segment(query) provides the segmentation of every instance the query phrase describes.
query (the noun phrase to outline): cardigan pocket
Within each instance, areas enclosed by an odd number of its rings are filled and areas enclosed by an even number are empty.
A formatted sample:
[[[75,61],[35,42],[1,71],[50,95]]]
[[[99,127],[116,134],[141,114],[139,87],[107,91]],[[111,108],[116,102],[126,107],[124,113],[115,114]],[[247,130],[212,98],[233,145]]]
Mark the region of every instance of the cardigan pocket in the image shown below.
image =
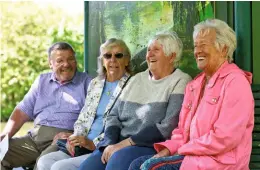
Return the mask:
[[[198,120],[203,120],[204,124],[205,125],[203,129],[204,133],[207,133],[208,130],[212,128],[212,126],[214,123],[217,117],[219,109],[220,99],[219,101],[220,97],[217,95],[213,95],[209,94],[204,96],[197,111],[199,113],[198,116]]]
[[[215,95],[206,95],[205,97],[205,101],[210,104],[212,105],[216,105],[217,104],[219,100],[219,96]]]
[[[215,112],[217,107],[218,107],[219,103],[219,96],[213,95],[206,95],[205,97],[204,95],[204,100],[203,104],[204,102],[202,109],[203,107],[203,112],[206,113],[210,113],[211,116],[213,116]]]

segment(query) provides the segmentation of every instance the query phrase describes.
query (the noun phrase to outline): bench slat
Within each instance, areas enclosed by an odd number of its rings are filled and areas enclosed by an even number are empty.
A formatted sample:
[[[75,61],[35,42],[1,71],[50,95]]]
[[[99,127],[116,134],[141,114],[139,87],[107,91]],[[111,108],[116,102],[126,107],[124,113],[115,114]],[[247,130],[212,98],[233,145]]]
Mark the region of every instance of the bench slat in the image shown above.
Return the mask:
[[[256,141],[260,141],[260,133],[253,133],[253,140]]]
[[[253,94],[255,100],[260,100],[260,92],[256,92],[254,93]]]
[[[260,108],[260,100],[255,100],[255,108]]]
[[[260,85],[258,84],[253,84],[251,87],[253,92],[259,92],[260,90]]]
[[[254,148],[260,148],[260,141],[253,141],[252,146]]]
[[[251,154],[251,157],[250,162],[253,162],[251,163],[256,162],[260,162],[260,155],[255,155]]]
[[[254,133],[260,132],[260,125],[259,124],[255,124],[254,127],[254,131],[253,129]]]
[[[256,108],[254,109],[255,113],[253,113],[257,116],[260,116],[260,108]]]
[[[251,86],[255,102],[255,122],[253,133],[252,135],[253,137],[252,151],[250,161],[250,165],[249,163],[250,170],[259,170],[260,168],[260,86],[259,84],[255,85],[257,84]]]
[[[259,154],[260,156],[260,148],[256,148],[252,149],[252,154],[257,154],[255,155]]]
[[[255,169],[258,168],[259,170],[260,166],[260,162],[254,162],[253,164],[253,162],[249,164],[250,166],[250,170],[254,169],[255,167]]]
[[[256,116],[255,117],[255,124],[260,124],[260,117]]]

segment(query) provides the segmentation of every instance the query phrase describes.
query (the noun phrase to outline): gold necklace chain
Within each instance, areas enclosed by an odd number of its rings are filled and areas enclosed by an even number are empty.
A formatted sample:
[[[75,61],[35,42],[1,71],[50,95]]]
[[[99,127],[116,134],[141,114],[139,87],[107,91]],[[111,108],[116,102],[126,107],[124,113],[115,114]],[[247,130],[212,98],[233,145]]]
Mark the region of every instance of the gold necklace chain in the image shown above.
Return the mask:
[[[107,88],[106,95],[109,96],[112,94],[113,90],[112,91],[113,87],[113,84],[111,84],[107,82],[106,83]]]

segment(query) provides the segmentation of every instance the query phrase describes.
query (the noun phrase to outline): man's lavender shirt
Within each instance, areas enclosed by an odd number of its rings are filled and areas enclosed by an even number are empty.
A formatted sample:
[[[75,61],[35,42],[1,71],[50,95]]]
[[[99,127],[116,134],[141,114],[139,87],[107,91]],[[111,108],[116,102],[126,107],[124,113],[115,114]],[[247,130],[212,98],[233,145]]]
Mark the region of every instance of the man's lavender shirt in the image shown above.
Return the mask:
[[[78,117],[81,110],[84,105],[88,87],[91,77],[87,75],[87,73],[76,72],[76,73],[72,80],[64,84],[60,84],[55,78],[54,73],[48,73],[42,74],[37,78],[24,98],[16,107],[25,113],[33,120],[35,125],[41,125],[60,128],[63,129],[73,130],[73,126]]]

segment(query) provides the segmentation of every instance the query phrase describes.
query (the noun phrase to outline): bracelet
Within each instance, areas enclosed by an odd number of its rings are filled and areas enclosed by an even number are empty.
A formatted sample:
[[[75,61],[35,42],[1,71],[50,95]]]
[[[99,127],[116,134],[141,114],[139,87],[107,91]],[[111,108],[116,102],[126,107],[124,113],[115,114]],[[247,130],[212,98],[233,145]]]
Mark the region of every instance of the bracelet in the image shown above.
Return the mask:
[[[130,137],[129,139],[128,137],[128,140],[131,146],[133,146],[133,142]]]

